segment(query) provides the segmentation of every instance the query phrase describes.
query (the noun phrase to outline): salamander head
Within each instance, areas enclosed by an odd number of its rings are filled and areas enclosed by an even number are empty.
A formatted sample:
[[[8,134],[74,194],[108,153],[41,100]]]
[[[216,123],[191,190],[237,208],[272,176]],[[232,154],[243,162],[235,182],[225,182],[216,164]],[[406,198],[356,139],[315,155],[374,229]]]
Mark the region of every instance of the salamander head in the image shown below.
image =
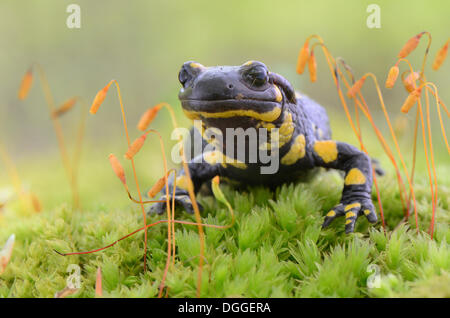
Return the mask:
[[[189,118],[215,122],[219,119],[229,118],[237,122],[242,122],[254,120],[272,122],[281,116],[284,103],[296,103],[294,91],[289,82],[279,75],[269,71],[263,63],[255,61],[250,61],[238,66],[226,66],[206,67],[198,63],[189,61],[184,63],[179,73],[179,80],[182,86],[179,96],[184,112]]]

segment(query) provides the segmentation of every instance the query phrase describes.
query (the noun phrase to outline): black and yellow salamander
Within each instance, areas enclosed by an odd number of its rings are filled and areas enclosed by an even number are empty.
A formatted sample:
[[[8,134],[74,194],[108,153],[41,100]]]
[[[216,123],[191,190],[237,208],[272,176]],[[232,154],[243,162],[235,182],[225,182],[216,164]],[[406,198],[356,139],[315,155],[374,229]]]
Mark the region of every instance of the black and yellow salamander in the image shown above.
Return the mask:
[[[341,201],[325,217],[323,227],[328,226],[336,217],[345,216],[345,233],[354,232],[356,218],[364,214],[370,223],[378,222],[371,198],[372,178],[372,163],[369,157],[352,145],[332,140],[328,117],[325,109],[312,100],[295,92],[290,83],[280,75],[269,71],[265,64],[255,61],[250,61],[239,66],[226,66],[206,67],[198,63],[190,61],[183,64],[179,74],[179,80],[182,86],[178,96],[184,112],[189,118],[202,123],[190,132],[193,141],[198,135],[202,139],[200,153],[191,154],[188,165],[193,184],[196,192],[200,189],[201,185],[217,175],[248,185],[265,185],[273,188],[283,183],[293,181],[322,167],[342,170],[344,174],[344,185]],[[175,201],[190,213],[194,211],[188,194],[186,177],[182,168],[178,173]],[[151,207],[151,212],[161,213],[165,212],[165,203],[157,203]],[[247,141],[242,149],[235,141],[241,137]],[[170,188],[174,181],[172,177],[169,181]],[[204,130],[215,132],[207,135]],[[165,199],[163,190],[161,199]]]

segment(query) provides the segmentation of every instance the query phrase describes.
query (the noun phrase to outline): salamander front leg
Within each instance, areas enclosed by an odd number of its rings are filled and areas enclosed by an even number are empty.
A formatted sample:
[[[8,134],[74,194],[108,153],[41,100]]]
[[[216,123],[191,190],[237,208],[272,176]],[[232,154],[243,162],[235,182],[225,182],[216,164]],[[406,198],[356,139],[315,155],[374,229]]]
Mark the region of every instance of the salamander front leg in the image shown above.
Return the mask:
[[[175,196],[172,198],[174,182],[174,178],[172,174],[168,180],[169,188],[169,197],[170,203],[174,197],[176,207],[177,206],[181,206],[187,213],[194,214],[194,209],[188,191],[188,179],[185,174],[184,169],[180,169],[177,174]],[[219,174],[219,165],[211,165],[205,162],[201,162],[200,158],[195,157],[192,161],[188,163],[189,171],[194,187],[194,192],[197,193],[203,183],[211,179]],[[149,213],[154,213],[161,214],[165,212],[166,208],[166,202],[157,202],[150,208]],[[164,187],[158,200],[166,200],[166,190]],[[203,210],[202,206],[197,201],[197,203],[201,212]]]
[[[355,223],[359,216],[365,215],[369,222],[373,223],[377,223],[377,216],[371,199],[372,177],[372,168],[370,158],[365,154],[354,147],[348,144],[331,140],[317,141],[314,144],[314,159],[316,165],[324,167],[342,170],[345,172],[344,187],[340,203],[333,208],[325,217],[322,227],[326,227],[335,219],[341,216],[345,216],[345,229],[346,233],[350,233],[354,231]]]

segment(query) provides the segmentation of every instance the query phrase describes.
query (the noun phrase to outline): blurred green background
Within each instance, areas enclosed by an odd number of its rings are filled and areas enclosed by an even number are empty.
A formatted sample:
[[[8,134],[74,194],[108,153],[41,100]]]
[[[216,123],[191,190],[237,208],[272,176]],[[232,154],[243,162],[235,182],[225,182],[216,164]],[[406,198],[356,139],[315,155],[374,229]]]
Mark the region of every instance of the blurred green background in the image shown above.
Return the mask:
[[[138,134],[135,126],[140,115],[150,106],[162,101],[170,102],[176,109],[180,123],[184,126],[190,125],[180,111],[177,95],[179,87],[177,72],[184,61],[195,60],[205,65],[236,65],[252,59],[263,61],[271,70],[283,74],[298,89],[323,104],[329,111],[336,138],[356,143],[341,107],[323,55],[318,52],[318,82],[311,84],[307,73],[299,77],[295,72],[296,54],[309,34],[320,34],[334,56],[341,56],[354,70],[357,78],[370,71],[376,74],[382,87],[390,66],[395,62],[398,51],[409,38],[421,31],[430,31],[433,37],[430,60],[450,35],[450,1],[289,1],[243,0],[215,1],[98,1],[78,0],[65,1],[38,0],[31,1],[1,0],[0,5],[0,141],[4,143],[18,165],[22,179],[46,202],[57,194],[60,203],[70,198],[53,131],[39,82],[36,77],[28,98],[24,101],[17,100],[17,91],[23,74],[34,61],[44,66],[54,96],[58,104],[72,96],[82,96],[90,103],[98,90],[113,78],[120,82],[133,140]],[[120,158],[126,149],[116,92],[111,90],[97,115],[88,117],[85,148],[83,153],[80,182],[84,206],[117,200],[112,194],[122,190],[110,169],[106,156],[113,151]],[[138,160],[139,172],[146,188],[162,174],[159,150],[156,140]],[[449,105],[450,64],[447,60],[439,72],[430,71],[430,62],[427,68],[428,79],[438,84],[442,99]],[[398,81],[395,90],[383,92],[390,115],[395,119],[407,94]],[[73,2],[81,6],[81,29],[66,28],[66,7]],[[373,87],[370,82],[364,89],[370,106],[384,132],[387,132]],[[370,29],[366,26],[367,6],[374,3],[381,7],[381,29]],[[65,115],[63,121],[68,145],[75,137],[78,112]],[[168,115],[164,110],[153,125],[169,140],[170,134]],[[437,163],[449,163],[438,128],[435,132],[435,146],[438,153]],[[426,45],[425,39],[410,58],[416,67],[420,66]],[[8,185],[10,180],[0,165],[0,187]],[[407,135],[401,143],[406,153],[411,147],[411,138]],[[96,187],[95,178],[107,178],[101,189]],[[414,112],[407,115],[411,135]],[[380,150],[374,140],[374,151]],[[432,103],[434,121],[436,112]]]

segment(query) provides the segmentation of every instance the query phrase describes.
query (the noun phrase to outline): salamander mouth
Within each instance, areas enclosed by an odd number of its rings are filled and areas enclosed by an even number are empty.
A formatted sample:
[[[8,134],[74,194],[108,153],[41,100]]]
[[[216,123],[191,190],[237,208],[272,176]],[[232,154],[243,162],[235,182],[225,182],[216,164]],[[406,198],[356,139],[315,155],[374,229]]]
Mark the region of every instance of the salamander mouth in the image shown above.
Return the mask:
[[[250,99],[236,99],[214,100],[204,100],[182,99],[181,102],[185,114],[191,119],[212,118],[248,117],[270,122],[274,121],[281,115],[282,107],[281,103],[275,101],[271,101]]]

